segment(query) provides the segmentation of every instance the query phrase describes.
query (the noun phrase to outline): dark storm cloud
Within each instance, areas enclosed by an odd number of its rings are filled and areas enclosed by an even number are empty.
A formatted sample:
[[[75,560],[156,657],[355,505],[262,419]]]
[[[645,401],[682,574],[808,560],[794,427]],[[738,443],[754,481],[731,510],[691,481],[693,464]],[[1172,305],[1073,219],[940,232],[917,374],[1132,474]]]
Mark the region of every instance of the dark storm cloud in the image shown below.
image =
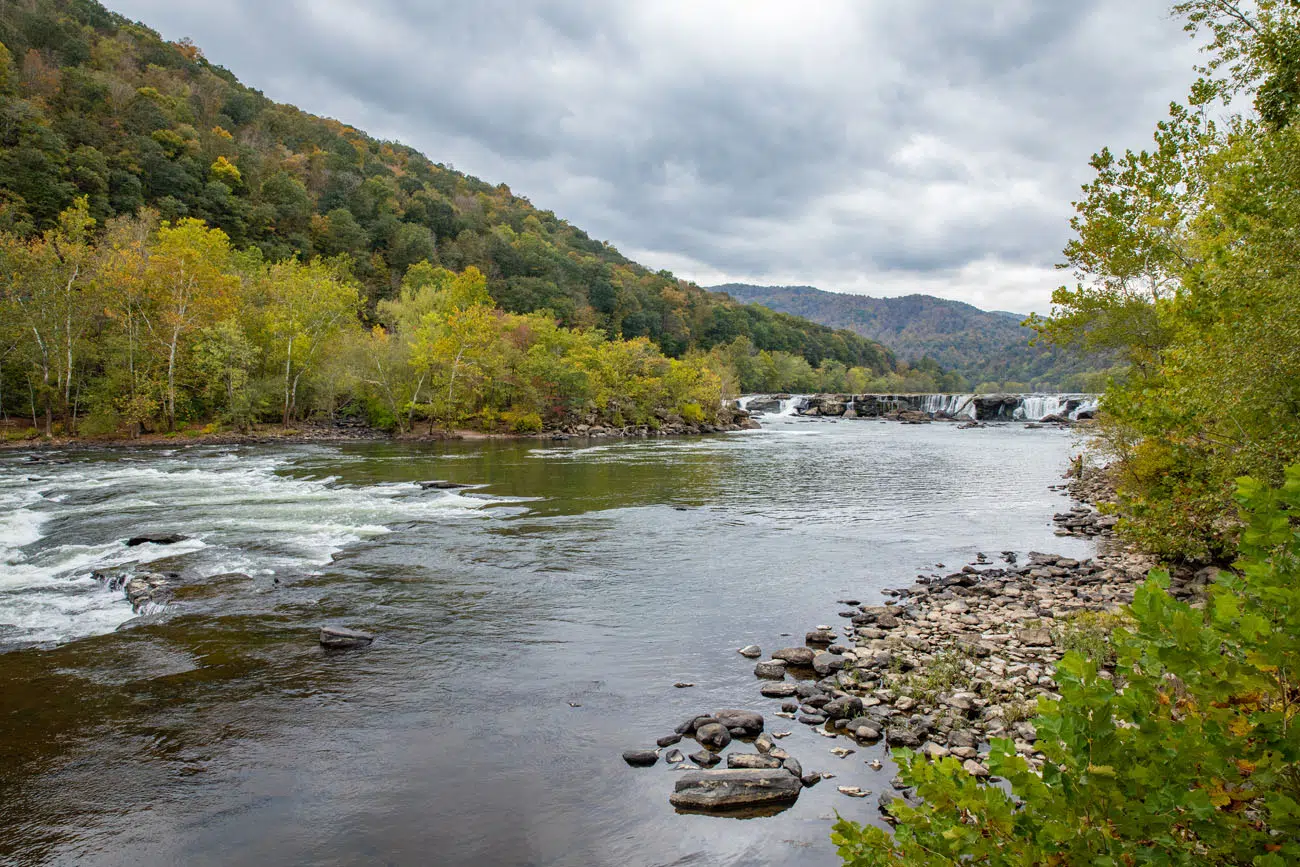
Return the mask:
[[[209,56],[270,96],[416,146],[433,158],[514,189],[644,262],[705,281],[799,282],[879,294],[926,291],[1005,309],[1041,309],[1055,279],[1050,268],[1068,234],[1069,201],[1088,174],[1086,158],[1102,145],[1141,147],[1169,100],[1179,98],[1190,78],[1194,51],[1159,0],[924,2],[907,3],[647,0],[627,3],[563,0],[536,3],[303,0],[185,4],[164,0],[118,0],[113,7],[175,38],[190,35]]]

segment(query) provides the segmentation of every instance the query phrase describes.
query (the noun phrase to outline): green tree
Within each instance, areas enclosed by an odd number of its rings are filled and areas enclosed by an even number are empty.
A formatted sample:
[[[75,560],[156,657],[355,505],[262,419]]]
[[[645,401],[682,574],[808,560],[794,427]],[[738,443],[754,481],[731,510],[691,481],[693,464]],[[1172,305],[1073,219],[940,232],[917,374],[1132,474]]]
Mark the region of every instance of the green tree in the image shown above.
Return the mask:
[[[269,266],[258,278],[256,291],[263,305],[263,327],[270,343],[267,358],[282,364],[283,409],[282,422],[286,426],[297,416],[299,384],[303,375],[311,370],[322,348],[330,343],[343,328],[355,326],[360,297],[357,285],[329,264],[316,260],[306,264],[291,260]]]

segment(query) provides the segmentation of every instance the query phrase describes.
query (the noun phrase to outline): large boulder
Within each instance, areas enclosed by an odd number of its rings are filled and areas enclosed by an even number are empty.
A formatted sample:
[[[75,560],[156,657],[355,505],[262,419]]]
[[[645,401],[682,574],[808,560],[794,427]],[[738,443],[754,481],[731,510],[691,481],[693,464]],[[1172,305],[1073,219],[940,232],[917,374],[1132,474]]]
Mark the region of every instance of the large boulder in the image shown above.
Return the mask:
[[[713,715],[718,722],[730,730],[742,729],[745,737],[755,737],[764,730],[764,717],[759,713],[747,710],[725,709],[716,711]]]
[[[812,667],[816,653],[809,647],[789,647],[778,650],[771,655],[775,659],[784,661],[790,665],[802,667]]]
[[[647,767],[655,765],[658,762],[659,756],[656,750],[635,749],[624,751],[622,756],[625,762],[629,765],[635,767]]]
[[[711,749],[721,750],[730,744],[732,738],[728,728],[716,722],[712,722],[696,728],[694,735],[696,739],[701,745]]]
[[[719,811],[788,804],[797,800],[803,785],[799,779],[783,769],[754,770],[748,769],[729,769],[683,773],[677,780],[674,793],[670,797],[670,803],[680,809]]]
[[[814,671],[818,674],[824,676],[831,674],[846,667],[847,662],[842,656],[826,652],[822,652],[815,654],[812,664]]]
[[[861,699],[855,696],[843,696],[827,702],[821,709],[830,719],[844,719],[855,718],[863,712],[863,704]]]

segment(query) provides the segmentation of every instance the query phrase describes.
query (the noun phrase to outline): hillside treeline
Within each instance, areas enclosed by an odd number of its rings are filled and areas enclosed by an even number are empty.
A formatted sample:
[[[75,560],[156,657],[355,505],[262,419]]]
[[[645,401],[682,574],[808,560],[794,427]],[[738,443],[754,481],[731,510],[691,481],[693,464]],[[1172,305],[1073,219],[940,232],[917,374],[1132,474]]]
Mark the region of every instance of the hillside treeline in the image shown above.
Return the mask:
[[[826,360],[816,369],[802,355],[758,349],[748,336],[671,359],[647,337],[616,338],[595,327],[566,327],[550,312],[514,313],[496,306],[485,274],[472,264],[457,273],[425,260],[411,264],[394,294],[370,307],[350,256],[272,261],[257,247],[239,249],[224,232],[192,217],[166,222],[150,209],[98,225],[84,196],[36,239],[0,231],[0,410],[31,422],[32,433],[77,435],[173,431],[198,424],[247,430],[261,421],[291,425],[303,419],[344,416],[400,433],[417,425],[525,433],[579,422],[615,426],[717,422],[725,400],[747,390],[837,390],[910,376],[914,385],[933,385],[941,371],[883,371]]]

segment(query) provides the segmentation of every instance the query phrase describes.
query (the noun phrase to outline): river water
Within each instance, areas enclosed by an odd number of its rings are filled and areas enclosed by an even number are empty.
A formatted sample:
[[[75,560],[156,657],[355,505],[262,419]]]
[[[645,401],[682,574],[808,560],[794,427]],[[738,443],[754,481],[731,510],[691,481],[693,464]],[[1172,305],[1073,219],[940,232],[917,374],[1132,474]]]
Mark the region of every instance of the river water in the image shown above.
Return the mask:
[[[1079,443],[1066,431],[773,418],[758,432],[670,440],[260,446],[0,454],[0,864],[823,865],[835,861],[828,835],[835,813],[872,820],[875,801],[846,799],[836,784],[883,790],[891,773],[864,765],[885,750],[869,747],[841,761],[828,752],[837,743],[778,717],[738,646],[786,647],[819,623],[839,626],[837,599],[880,600],[880,590],[987,552],[1040,550],[1087,556],[1087,543],[1054,537],[1051,517],[1064,495],[1051,491]],[[761,709],[805,768],[836,773],[780,815],[745,820],[676,814],[667,802],[675,771],[626,767],[621,750],[649,746],[689,715],[730,707]],[[136,619],[122,596],[89,576],[93,569],[133,562],[185,574],[175,601],[160,613]],[[373,631],[379,639],[365,650],[327,654],[317,645],[318,628],[329,623]],[[179,532],[192,538],[180,545],[125,548],[125,538],[143,532]],[[447,479],[476,486],[459,492],[423,491],[413,481]]]

